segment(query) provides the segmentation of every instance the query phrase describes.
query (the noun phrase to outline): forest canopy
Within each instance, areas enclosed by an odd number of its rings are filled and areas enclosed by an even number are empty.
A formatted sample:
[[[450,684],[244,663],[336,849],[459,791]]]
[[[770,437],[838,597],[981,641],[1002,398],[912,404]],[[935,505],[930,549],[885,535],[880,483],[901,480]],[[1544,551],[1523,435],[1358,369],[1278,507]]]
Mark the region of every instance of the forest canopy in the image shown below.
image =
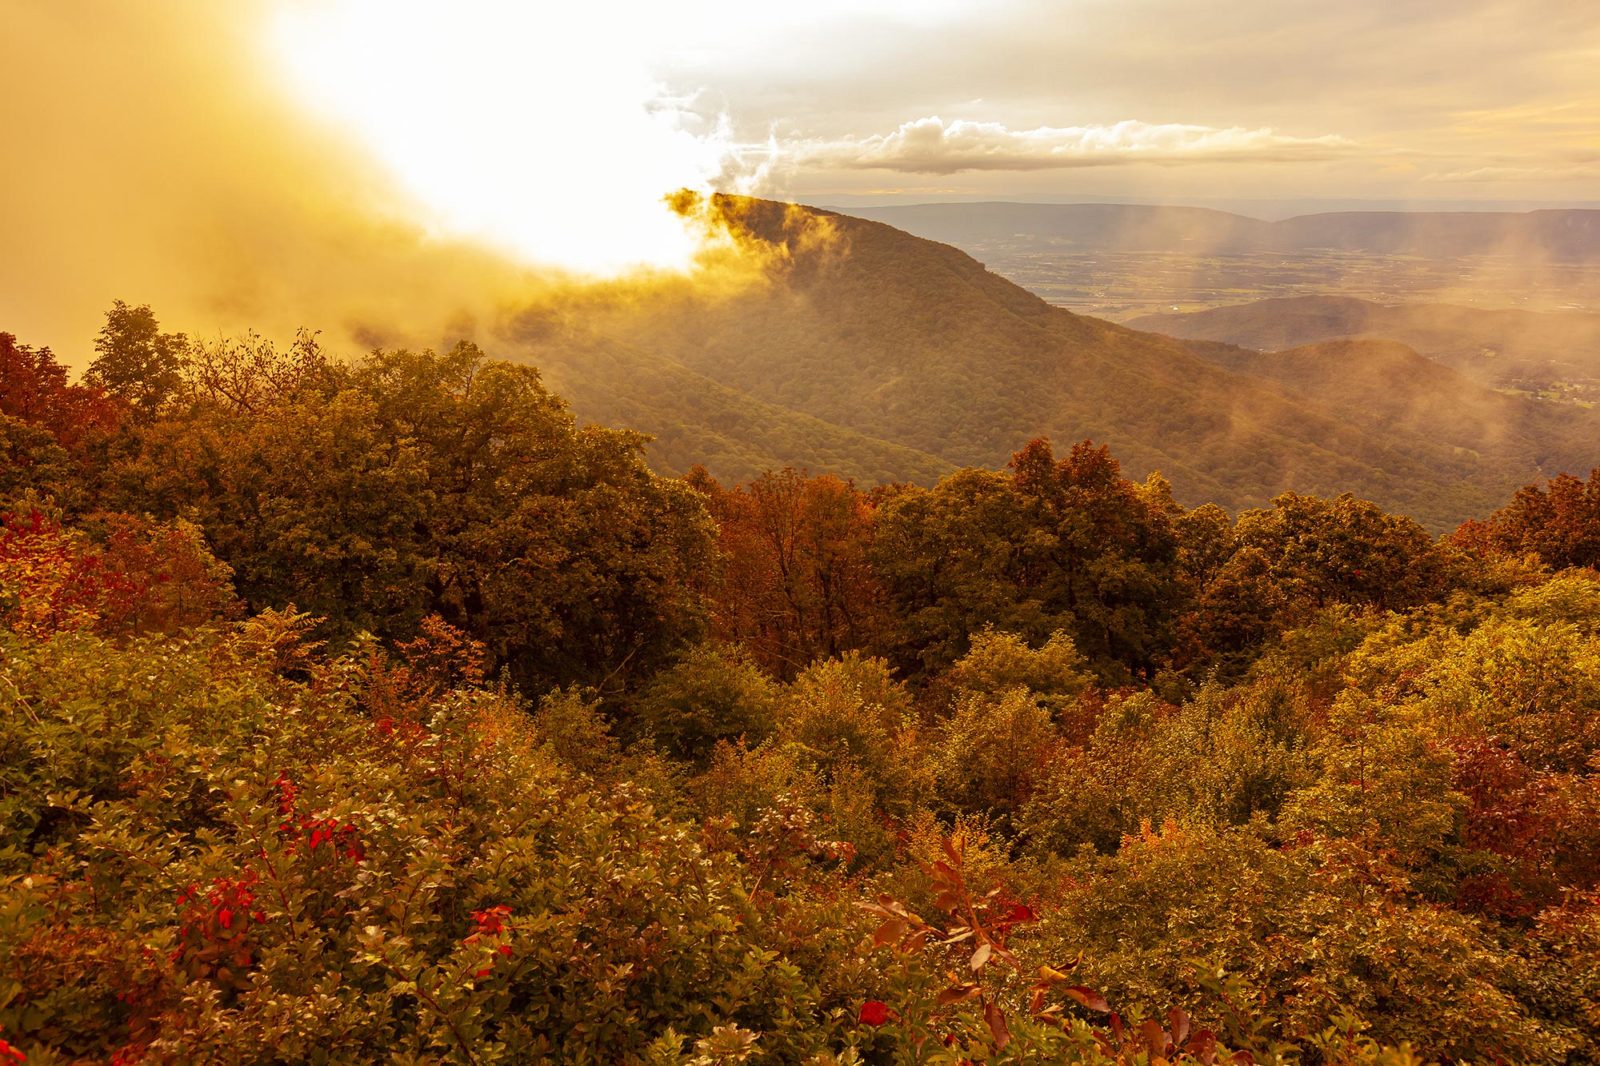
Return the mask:
[[[649,468],[643,434],[579,424],[533,368],[497,360],[472,345],[334,359],[309,332],[285,348],[254,336],[204,343],[162,330],[151,308],[116,304],[81,382],[46,349],[0,335],[0,1062],[1156,1063],[1581,1063],[1600,1054],[1600,470],[1542,481],[1445,537],[1355,496],[1287,493],[1253,510],[1181,506],[1159,474],[1131,481],[1105,446],[1021,440],[1004,470],[961,469],[928,486],[873,484],[788,469],[725,485],[699,467],[673,479]]]

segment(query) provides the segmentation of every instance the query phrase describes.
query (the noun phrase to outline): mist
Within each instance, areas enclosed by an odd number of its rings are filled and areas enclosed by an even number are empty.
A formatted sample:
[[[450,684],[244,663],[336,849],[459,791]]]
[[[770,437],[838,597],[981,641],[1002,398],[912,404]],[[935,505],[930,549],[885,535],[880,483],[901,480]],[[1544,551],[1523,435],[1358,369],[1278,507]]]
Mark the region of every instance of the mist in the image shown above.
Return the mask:
[[[0,98],[0,126],[29,153],[0,176],[0,213],[9,253],[0,264],[0,325],[29,343],[50,345],[71,365],[85,366],[104,310],[116,299],[153,305],[166,327],[204,336],[254,329],[280,338],[309,325],[338,345],[438,345],[473,334],[547,293],[595,283],[715,269],[724,277],[742,250],[700,196],[668,198],[683,188],[708,192],[716,138],[672,133],[663,142],[615,146],[637,156],[626,182],[598,180],[621,163],[585,149],[648,115],[613,97],[581,112],[598,122],[586,142],[570,118],[545,134],[542,151],[528,155],[529,131],[541,125],[537,85],[501,81],[497,88],[528,92],[527,107],[492,98],[473,116],[469,96],[498,86],[484,82],[451,88],[449,74],[430,75],[416,38],[389,37],[340,55],[326,35],[297,83],[281,52],[297,45],[288,15],[329,15],[330,10],[255,2],[225,5],[182,0],[160,5],[14,5],[6,11],[5,60],[15,90]],[[397,160],[334,113],[322,114],[304,92],[330,69],[354,81],[386,71],[387,85],[414,84],[383,121],[404,123],[411,106],[418,129]],[[448,192],[477,204],[477,214],[455,212],[408,166],[426,157],[466,177]],[[639,234],[650,225],[675,240],[670,255],[658,261]],[[642,250],[631,259],[606,237],[621,233]],[[522,113],[524,127],[494,128],[510,110]],[[468,61],[458,40],[455,63]],[[442,106],[423,106],[434,91]]]

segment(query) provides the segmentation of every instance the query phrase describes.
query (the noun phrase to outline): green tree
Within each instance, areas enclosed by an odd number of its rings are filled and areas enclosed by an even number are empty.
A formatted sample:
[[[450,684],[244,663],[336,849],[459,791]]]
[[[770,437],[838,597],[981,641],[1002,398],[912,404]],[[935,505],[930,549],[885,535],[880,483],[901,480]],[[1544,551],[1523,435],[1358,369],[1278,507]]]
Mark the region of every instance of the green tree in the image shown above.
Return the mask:
[[[655,675],[633,704],[638,723],[667,754],[702,764],[709,760],[718,741],[743,739],[753,747],[774,732],[779,691],[777,684],[736,647],[707,642],[691,647],[677,663]]]
[[[189,347],[188,339],[183,334],[162,333],[155,315],[147,304],[133,307],[118,299],[106,314],[106,323],[95,340],[96,357],[85,376],[86,382],[126,401],[141,419],[149,420],[181,388]]]
[[[605,686],[610,696],[660,666],[703,627],[703,610],[691,579],[709,564],[712,530],[699,497],[685,485],[650,474],[639,434],[576,425],[564,403],[545,389],[533,368],[492,361],[464,343],[446,353],[378,352],[348,368],[322,368],[252,404],[206,402],[140,428],[137,454],[111,472],[109,501],[126,510],[193,514],[237,577],[239,591],[255,607],[296,605],[326,619],[329,634],[344,639],[365,628],[391,640],[408,639],[426,615],[435,614],[485,644],[493,667],[530,693],[573,683]]]
[[[873,559],[898,615],[896,664],[933,672],[942,669],[965,653],[973,634],[988,625],[1040,642],[1062,629],[1103,676],[1122,679],[1149,669],[1170,649],[1173,622],[1182,593],[1173,518],[1178,510],[1158,476],[1141,486],[1125,480],[1108,450],[1083,441],[1058,460],[1047,441],[1035,440],[1012,458],[1010,475],[963,470],[930,490],[911,490],[889,498],[881,510]]]

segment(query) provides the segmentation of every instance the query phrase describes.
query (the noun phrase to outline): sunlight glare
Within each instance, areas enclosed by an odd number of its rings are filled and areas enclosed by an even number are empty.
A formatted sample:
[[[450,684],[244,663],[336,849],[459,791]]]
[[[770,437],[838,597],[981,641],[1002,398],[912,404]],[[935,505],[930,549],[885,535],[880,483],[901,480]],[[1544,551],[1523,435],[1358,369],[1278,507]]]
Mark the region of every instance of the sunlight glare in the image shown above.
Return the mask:
[[[707,189],[726,152],[716,129],[693,129],[698,118],[667,100],[642,60],[649,36],[640,25],[606,18],[603,11],[581,5],[458,3],[443,5],[365,0],[296,4],[280,10],[272,40],[300,100],[352,133],[427,210],[436,229],[482,241],[525,262],[605,276],[640,267],[680,269],[689,265],[701,240],[691,225],[668,209],[662,198],[679,188]]]

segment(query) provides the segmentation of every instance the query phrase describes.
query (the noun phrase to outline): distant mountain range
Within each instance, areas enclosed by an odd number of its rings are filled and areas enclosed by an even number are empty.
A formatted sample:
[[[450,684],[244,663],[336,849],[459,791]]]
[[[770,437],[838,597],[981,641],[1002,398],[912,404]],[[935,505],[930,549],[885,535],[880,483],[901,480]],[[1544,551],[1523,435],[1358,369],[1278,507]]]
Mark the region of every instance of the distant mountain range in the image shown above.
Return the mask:
[[[1600,209],[1553,209],[1524,212],[1330,212],[1270,221],[1204,208],[1114,204],[1039,204],[992,202],[884,206],[852,209],[853,216],[879,221],[932,240],[968,247],[983,241],[1022,238],[1110,251],[1175,252],[1197,255],[1244,254],[1267,252],[1296,253],[1335,250],[1439,258],[1497,255],[1565,262],[1600,263]]]
[[[926,483],[959,466],[999,467],[1026,440],[1044,434],[1062,445],[1089,437],[1108,444],[1133,476],[1160,469],[1186,503],[1214,501],[1233,508],[1265,505],[1279,491],[1356,492],[1440,529],[1497,507],[1514,488],[1556,468],[1600,461],[1600,442],[1590,455],[1569,450],[1572,439],[1600,441],[1588,411],[1505,398],[1393,345],[1292,354],[1278,364],[1231,346],[1179,340],[1069,313],[989,272],[964,252],[874,222],[762,201],[725,201],[750,232],[786,250],[768,283],[730,294],[704,295],[693,289],[588,296],[527,309],[498,348],[541,366],[582,418],[641,429],[656,436],[651,458],[669,472],[702,461],[719,477],[741,480],[787,464],[869,481],[908,480]],[[1457,399],[1438,406],[1420,402],[1439,392]]]

